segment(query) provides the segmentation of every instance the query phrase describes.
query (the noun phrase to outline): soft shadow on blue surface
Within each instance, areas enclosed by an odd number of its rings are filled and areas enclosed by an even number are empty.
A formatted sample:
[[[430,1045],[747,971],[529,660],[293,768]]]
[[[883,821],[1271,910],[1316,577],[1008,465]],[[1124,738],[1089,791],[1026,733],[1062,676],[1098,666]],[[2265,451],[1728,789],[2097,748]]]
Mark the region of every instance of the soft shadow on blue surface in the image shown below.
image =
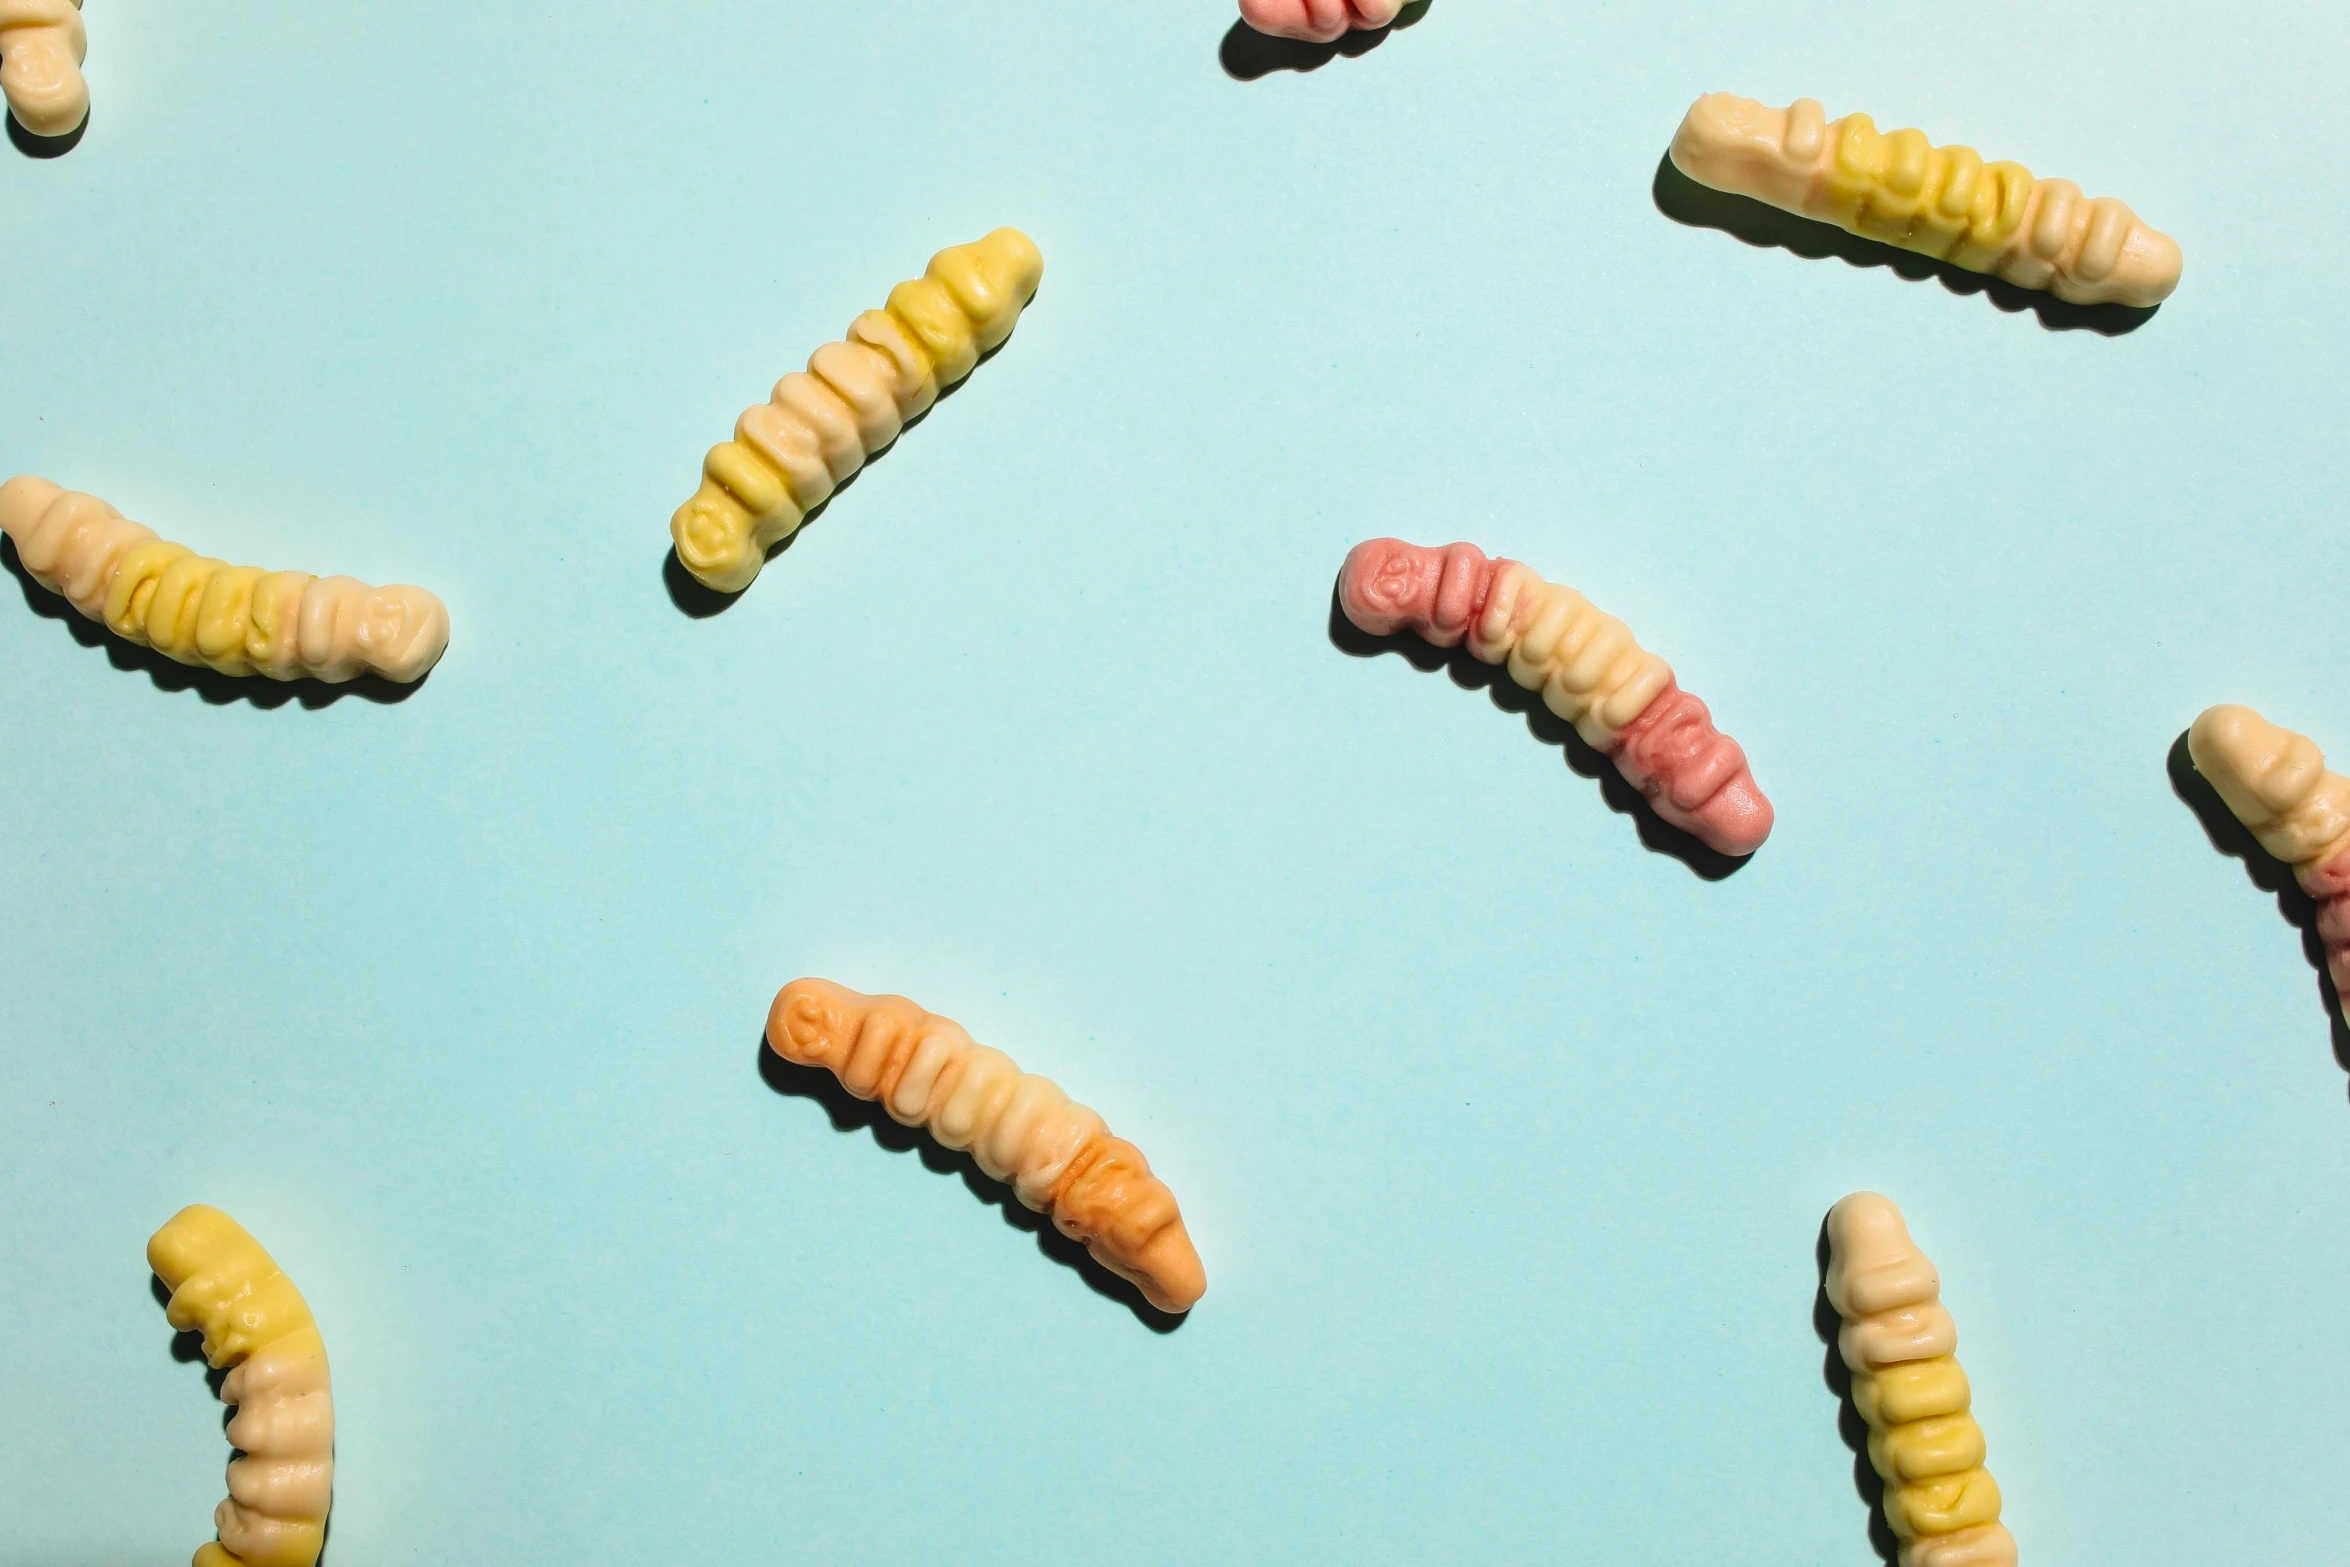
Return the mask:
[[[1883,1567],[1892,1567],[1898,1558],[1898,1540],[1883,1516],[1883,1483],[1867,1453],[1868,1428],[1851,1399],[1851,1374],[1839,1350],[1840,1315],[1829,1300],[1825,1286],[1831,1250],[1824,1213],[1816,1239],[1815,1259],[1819,1281],[1813,1307],[1813,1329],[1826,1347],[1822,1380],[1839,1403],[1839,1434],[1854,1456],[1853,1487],[1868,1509],[1867,1533],[1869,1541]]]
[[[1756,199],[1712,189],[1691,179],[1672,163],[1669,153],[1661,158],[1651,189],[1655,205],[1667,217],[1686,226],[1715,228],[1757,248],[1778,248],[1811,260],[1837,259],[1855,267],[1888,269],[1910,282],[1938,281],[1954,295],[1981,295],[2005,314],[2034,313],[2049,331],[2086,330],[2110,337],[2134,332],[2157,314],[2161,306],[2138,309],[2118,305],[2074,306],[2040,290],[2030,290],[1778,209]]]
[[[27,606],[40,617],[61,622],[84,649],[101,649],[116,670],[144,672],[158,689],[173,693],[192,690],[205,702],[216,707],[243,701],[259,709],[274,709],[296,702],[305,709],[318,710],[350,696],[385,705],[405,702],[425,685],[431,674],[405,686],[370,675],[339,685],[310,680],[283,682],[260,676],[232,677],[204,667],[183,665],[148,647],[126,642],[79,614],[62,596],[52,593],[32,578],[19,559],[13,541],[0,535],[0,564],[16,579]]]
[[[1508,677],[1505,666],[1484,664],[1465,649],[1442,650],[1407,632],[1379,638],[1362,631],[1346,618],[1334,587],[1329,608],[1329,639],[1343,653],[1363,660],[1394,652],[1422,673],[1448,672],[1454,684],[1466,690],[1483,691],[1497,709],[1523,717],[1536,739],[1562,749],[1568,767],[1580,777],[1599,782],[1603,799],[1614,812],[1632,817],[1643,845],[1652,852],[1680,860],[1695,874],[1706,881],[1721,881],[1741,870],[1753,857],[1731,858],[1660,818],[1648,800],[1624,779],[1609,759],[1589,746],[1570,725],[1544,707],[1537,693],[1526,691]]]
[[[1163,1314],[1148,1304],[1136,1288],[1095,1262],[1080,1244],[1059,1233],[1042,1215],[1030,1211],[1017,1200],[1010,1186],[988,1177],[968,1154],[948,1150],[920,1131],[900,1125],[876,1102],[857,1099],[828,1071],[787,1061],[768,1046],[762,1034],[757,1048],[759,1076],[774,1093],[812,1101],[823,1109],[833,1130],[844,1135],[868,1134],[876,1144],[894,1154],[916,1153],[925,1168],[938,1175],[958,1175],[975,1198],[996,1210],[1006,1225],[1034,1237],[1039,1252],[1077,1273],[1096,1294],[1126,1307],[1144,1326],[1161,1335],[1177,1332],[1189,1316]]]
[[[1333,43],[1319,44],[1274,37],[1257,32],[1244,21],[1235,21],[1219,47],[1219,61],[1227,76],[1248,83],[1282,70],[1305,72],[1316,70],[1338,57],[1357,58],[1382,44],[1391,33],[1415,25],[1427,12],[1434,0],[1419,0],[1403,9],[1389,28],[1352,33]]]
[[[2194,766],[2186,730],[2181,732],[2169,753],[2167,765],[2174,793],[2193,811],[2216,851],[2242,861],[2253,885],[2274,896],[2281,918],[2300,933],[2303,955],[2317,972],[2320,997],[2329,1023],[2332,1048],[2337,1065],[2350,1072],[2350,1023],[2345,1022],[2339,996],[2326,969],[2323,943],[2316,929],[2317,903],[2299,887],[2291,868],[2268,853],[2249,830],[2235,817],[2213,787]]]

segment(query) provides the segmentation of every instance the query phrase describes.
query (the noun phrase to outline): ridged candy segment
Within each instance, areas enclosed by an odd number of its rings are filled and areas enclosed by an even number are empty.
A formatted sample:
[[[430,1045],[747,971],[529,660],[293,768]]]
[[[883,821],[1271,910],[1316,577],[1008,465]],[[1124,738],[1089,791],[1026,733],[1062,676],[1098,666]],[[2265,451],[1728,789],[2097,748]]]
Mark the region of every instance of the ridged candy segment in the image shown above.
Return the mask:
[[[78,0],[0,0],[0,93],[5,95],[10,113],[26,131],[43,138],[64,137],[82,124],[89,110],[88,88],[80,67],[86,55],[86,34]]]
[[[1767,837],[1775,817],[1736,742],[1715,730],[1704,702],[1679,688],[1666,661],[1640,647],[1624,623],[1601,612],[1574,589],[1545,581],[1520,562],[1490,558],[1466,542],[1433,549],[1381,538],[1355,546],[1341,571],[1340,606],[1354,626],[1376,636],[1408,630],[1440,647],[1462,646],[1487,664],[1504,664],[1515,683],[1539,694],[1550,711],[1573,725],[1584,741],[1611,758],[1624,778],[1648,798],[1660,817],[1729,856],[1750,855]]]
[[[1898,1208],[1881,1194],[1856,1192],[1833,1207],[1825,1225],[1831,1253],[1824,1288],[1842,1321],[1838,1351],[1852,1373],[1852,1401],[1868,1428],[1870,1462],[1885,1483],[1883,1504],[1886,1521],[1900,1541],[1900,1567],[2016,1567],[2016,1542],[2000,1521],[2000,1489],[1983,1466],[1986,1442],[1971,1412],[1971,1389],[1955,1358],[1956,1326],[1939,1299],[1939,1275],[1913,1242]]]
[[[883,309],[865,312],[852,323],[847,339],[818,348],[806,369],[784,376],[768,401],[744,412],[732,438],[707,454],[700,488],[673,516],[671,530],[679,560],[696,579],[719,592],[740,592],[757,578],[769,550],[796,531],[804,517],[950,387],[969,374],[981,356],[1007,340],[1041,280],[1043,258],[1032,241],[1017,229],[1002,228],[974,244],[952,247],[934,256],[922,278],[897,285]]]
[[[1827,122],[1822,105],[1807,97],[1782,110],[1721,92],[1697,100],[1669,148],[1674,165],[1700,184],[1751,197],[1852,232],[2081,304],[2157,305],[2176,289],[2183,263],[2178,243],[2141,222],[2129,206],[2113,197],[2088,199],[2068,180],[2035,178],[2021,163],[1984,161],[1971,147],[1933,145],[1915,128],[1882,133],[1865,113]]]
[[[2268,852],[2292,868],[2299,886],[2316,901],[2316,925],[2339,1004],[2350,1019],[2350,779],[2327,770],[2322,752],[2309,737],[2271,723],[2249,707],[2220,704],[2201,713],[2189,730],[2189,753],[2197,769]]]
[[[26,572],[116,635],[185,664],[207,666],[225,675],[346,682],[368,672],[402,684],[422,679],[445,650],[450,629],[446,609],[435,595],[410,585],[371,587],[352,578],[234,567],[158,537],[94,496],[62,489],[45,479],[22,475],[0,485],[0,530],[13,539]]]
[[[1046,1215],[1060,1232],[1082,1243],[1101,1265],[1136,1285],[1154,1307],[1173,1314],[1188,1311],[1205,1291],[1205,1274],[1172,1194],[1134,1145],[1110,1135],[1101,1117],[1040,1076],[1024,1073],[1005,1054],[976,1044],[961,1027],[897,995],[868,996],[812,977],[787,984],[773,1003],[767,1026],[767,1044],[786,1061],[826,1069],[859,1099],[877,1100],[897,1122],[926,1128],[944,1147],[968,1152],[990,1178],[1010,1183],[1022,1204]]]
[[[217,1209],[197,1204],[181,1211],[151,1238],[146,1252],[151,1267],[170,1293],[166,1319],[178,1330],[202,1332],[205,1357],[214,1369],[229,1369],[219,1397],[238,1409],[225,1434],[241,1455],[228,1464],[228,1496],[215,1512],[218,1540],[197,1550],[191,1567],[313,1567],[320,1553],[331,1502],[334,1424],[329,1367],[318,1327],[300,1293],[249,1233]]]
[[[1240,14],[1250,27],[1264,34],[1310,42],[1333,42],[1352,31],[1372,31],[1393,24],[1408,0],[1240,0]]]

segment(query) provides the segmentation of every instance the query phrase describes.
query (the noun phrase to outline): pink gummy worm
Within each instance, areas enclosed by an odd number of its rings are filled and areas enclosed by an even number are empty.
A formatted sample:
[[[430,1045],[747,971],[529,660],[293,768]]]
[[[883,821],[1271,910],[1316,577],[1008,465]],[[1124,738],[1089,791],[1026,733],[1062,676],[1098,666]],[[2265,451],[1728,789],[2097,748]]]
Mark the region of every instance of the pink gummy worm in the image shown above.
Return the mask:
[[[1240,0],[1240,13],[1249,26],[1262,33],[1309,42],[1334,42],[1351,30],[1374,30],[1392,24],[1407,0]]]
[[[1750,855],[1768,838],[1775,811],[1754,781],[1741,747],[1714,728],[1704,702],[1670,682],[1604,749],[1624,777],[1648,799],[1661,818],[1730,857]],[[1478,624],[1501,573],[1514,562],[1488,558],[1472,544],[1457,543],[1439,548],[1415,546],[1396,539],[1375,539],[1356,546],[1347,557],[1339,582],[1339,603],[1350,622],[1373,636],[1408,630],[1439,647],[1458,647]],[[1507,651],[1478,644],[1470,650],[1489,664],[1503,661]],[[2344,908],[2343,924],[2350,942],[2350,908]],[[2350,854],[2345,854],[2346,888],[2350,888]]]
[[[2325,954],[2328,972],[2344,1010],[2350,1013],[2350,848],[2346,848],[2316,866],[2296,871],[2298,884],[2317,901],[2316,928]]]

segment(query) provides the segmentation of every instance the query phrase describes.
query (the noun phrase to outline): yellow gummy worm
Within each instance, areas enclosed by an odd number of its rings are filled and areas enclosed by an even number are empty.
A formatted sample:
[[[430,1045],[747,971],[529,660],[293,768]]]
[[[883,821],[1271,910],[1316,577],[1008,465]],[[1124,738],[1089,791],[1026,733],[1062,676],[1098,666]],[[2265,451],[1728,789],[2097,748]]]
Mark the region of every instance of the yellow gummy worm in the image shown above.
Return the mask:
[[[45,479],[21,475],[0,485],[0,530],[12,538],[28,574],[120,637],[152,648],[183,664],[207,666],[226,675],[345,682],[368,672],[402,684],[422,679],[446,649],[450,622],[441,600],[421,588],[402,585],[373,588],[354,579],[234,567],[163,539],[95,496],[63,489]]]
[[[2069,180],[2036,178],[2018,162],[1987,162],[1966,146],[1936,147],[1916,128],[1880,133],[1869,116],[1857,113],[1829,123],[1819,102],[1806,98],[1780,110],[1724,92],[1698,99],[1670,145],[1671,160],[1689,178],[2024,287],[2049,291],[2069,303],[2150,307],[2169,297],[2179,282],[2183,259],[2177,242],[2144,224],[2126,204],[2112,197],[2090,200]]]
[[[1852,1401],[1868,1427],[1870,1461],[1885,1483],[1883,1505],[1886,1521],[1900,1541],[1899,1567],[2016,1567],[2017,1543],[2000,1521],[2001,1493],[1986,1469],[1984,1435],[1971,1414],[1971,1387],[1955,1358],[1956,1326],[1939,1299],[1939,1274],[1913,1243],[1898,1207],[1878,1193],[1856,1193],[1838,1202],[1826,1221],[1831,1256],[1824,1288],[1843,1321],[1838,1348],[1852,1375]]]
[[[228,1441],[242,1454],[227,1466],[229,1495],[215,1511],[218,1540],[197,1550],[191,1567],[313,1567],[322,1548],[332,1486],[333,1411],[327,1357],[315,1320],[293,1284],[249,1234],[220,1210],[197,1204],[179,1212],[148,1241],[147,1261],[171,1293],[166,1317],[176,1329],[201,1331],[206,1359],[214,1369],[229,1369],[219,1397],[240,1410],[227,1426]]]
[[[885,308],[865,312],[852,323],[846,340],[826,344],[812,355],[807,369],[784,376],[769,399],[743,413],[732,439],[710,450],[699,490],[673,515],[671,530],[679,560],[700,582],[722,592],[740,592],[758,576],[769,550],[796,531],[804,517],[934,402],[941,391],[967,376],[981,356],[1006,341],[1042,278],[1043,258],[1027,235],[1007,226],[975,243],[948,248],[932,258],[923,277],[893,288]]]

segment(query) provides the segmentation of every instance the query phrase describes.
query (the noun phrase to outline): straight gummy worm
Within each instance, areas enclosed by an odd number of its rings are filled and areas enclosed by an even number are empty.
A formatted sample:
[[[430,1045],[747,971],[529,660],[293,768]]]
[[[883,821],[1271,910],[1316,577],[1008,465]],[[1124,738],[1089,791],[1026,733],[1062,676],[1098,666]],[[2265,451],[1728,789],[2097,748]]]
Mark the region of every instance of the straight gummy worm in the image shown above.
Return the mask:
[[[952,247],[934,256],[922,278],[897,285],[883,309],[864,312],[852,323],[847,338],[818,348],[805,369],[779,380],[769,400],[744,411],[731,438],[706,454],[700,488],[673,516],[670,530],[679,561],[699,582],[719,592],[740,592],[759,576],[768,550],[794,534],[805,518],[949,388],[969,375],[981,356],[1005,342],[1041,281],[1043,258],[1031,240],[1017,229],[1002,228],[974,244]]]

